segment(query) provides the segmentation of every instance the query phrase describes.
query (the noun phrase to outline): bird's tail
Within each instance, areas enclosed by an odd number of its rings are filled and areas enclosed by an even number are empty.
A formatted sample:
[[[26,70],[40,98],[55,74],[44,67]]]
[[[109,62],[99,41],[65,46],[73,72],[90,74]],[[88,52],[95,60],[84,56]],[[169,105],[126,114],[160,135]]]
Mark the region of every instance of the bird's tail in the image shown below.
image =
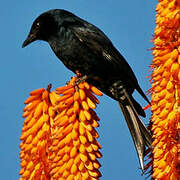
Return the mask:
[[[133,104],[133,102],[127,93],[125,91],[125,95],[129,103],[123,104],[120,101],[119,104],[121,109],[123,113],[127,123],[129,129],[135,145],[138,156],[142,171],[144,171],[144,159],[145,147],[151,147],[152,141],[152,136],[142,121],[139,117],[137,112]]]

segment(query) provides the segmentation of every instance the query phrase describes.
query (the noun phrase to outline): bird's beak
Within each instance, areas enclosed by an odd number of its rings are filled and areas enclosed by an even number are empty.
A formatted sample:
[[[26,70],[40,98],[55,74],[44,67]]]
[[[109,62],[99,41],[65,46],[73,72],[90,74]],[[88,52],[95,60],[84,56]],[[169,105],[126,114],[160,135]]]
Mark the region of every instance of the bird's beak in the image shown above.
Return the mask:
[[[34,34],[29,34],[27,38],[23,43],[22,48],[23,48],[31,43],[36,40],[36,35]]]

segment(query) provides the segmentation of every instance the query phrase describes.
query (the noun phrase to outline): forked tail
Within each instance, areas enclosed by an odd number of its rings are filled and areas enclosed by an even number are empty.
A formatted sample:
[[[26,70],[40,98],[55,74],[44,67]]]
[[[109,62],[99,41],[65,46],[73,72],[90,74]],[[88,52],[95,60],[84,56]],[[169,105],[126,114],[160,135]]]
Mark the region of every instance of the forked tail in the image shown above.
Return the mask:
[[[140,163],[142,171],[144,171],[144,156],[145,148],[146,146],[151,148],[152,142],[152,136],[151,134],[145,126],[141,119],[140,119],[136,110],[129,95],[125,92],[124,92],[126,97],[129,103],[123,104],[120,101],[119,104],[121,109],[123,113],[129,129],[135,145],[138,156]]]

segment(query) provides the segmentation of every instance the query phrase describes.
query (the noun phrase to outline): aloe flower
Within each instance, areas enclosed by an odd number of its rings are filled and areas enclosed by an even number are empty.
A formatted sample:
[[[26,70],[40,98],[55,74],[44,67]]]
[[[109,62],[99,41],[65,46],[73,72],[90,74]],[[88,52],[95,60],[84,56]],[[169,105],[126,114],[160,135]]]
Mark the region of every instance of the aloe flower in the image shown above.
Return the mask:
[[[83,179],[94,180],[98,180],[101,175],[99,170],[100,166],[98,159],[102,156],[100,152],[101,147],[97,140],[99,136],[95,128],[99,126],[99,119],[94,110],[99,102],[95,95],[101,96],[102,94],[98,89],[84,82],[76,84],[76,78],[72,78],[68,85],[59,88],[55,91],[50,92],[50,85],[47,90],[43,89],[34,90],[30,93],[30,97],[25,102],[26,106],[24,109],[23,117],[26,118],[22,129],[21,142],[20,146],[21,150],[20,155],[21,161],[20,180],[38,179],[49,180],[79,180]]]
[[[151,110],[153,114],[151,119],[153,136],[153,146],[154,148],[152,154],[153,157],[152,162],[152,178],[159,180],[180,180],[180,107],[179,109],[180,101],[180,0],[159,0],[159,2],[156,9],[157,13],[156,18],[156,26],[154,34],[154,44],[153,53],[154,57],[152,65],[153,72],[151,82],[152,80],[152,86],[151,90],[152,94],[151,105],[152,103]]]

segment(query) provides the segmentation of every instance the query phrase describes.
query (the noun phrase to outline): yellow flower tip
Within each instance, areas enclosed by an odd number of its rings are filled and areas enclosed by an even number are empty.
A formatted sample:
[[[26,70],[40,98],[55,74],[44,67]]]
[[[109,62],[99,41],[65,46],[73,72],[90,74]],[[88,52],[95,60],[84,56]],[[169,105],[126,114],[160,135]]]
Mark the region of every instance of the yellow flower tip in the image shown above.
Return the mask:
[[[103,94],[100,90],[93,86],[91,86],[91,89],[94,94],[98,96],[102,96]]]
[[[85,92],[81,87],[79,90],[80,99],[83,100],[85,99],[86,95],[85,96]]]
[[[30,92],[30,96],[34,96],[41,95],[43,91],[44,93],[45,89],[43,88],[41,88]]]

